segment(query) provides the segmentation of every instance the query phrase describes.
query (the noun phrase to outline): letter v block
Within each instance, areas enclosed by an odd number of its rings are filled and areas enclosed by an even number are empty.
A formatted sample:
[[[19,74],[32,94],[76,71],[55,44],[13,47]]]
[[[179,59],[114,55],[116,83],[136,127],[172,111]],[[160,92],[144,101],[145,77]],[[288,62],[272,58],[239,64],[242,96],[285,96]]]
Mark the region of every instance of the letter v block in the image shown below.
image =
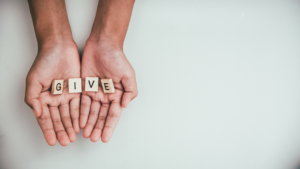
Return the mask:
[[[69,93],[80,93],[82,92],[82,88],[81,83],[82,83],[81,78],[72,78],[70,79],[69,79],[68,83],[69,89]]]
[[[85,91],[89,91],[98,92],[98,85],[99,87],[98,79],[100,78],[96,77],[86,77],[85,80]]]
[[[114,93],[115,91],[115,90],[112,79],[101,79],[102,87],[102,88],[105,94],[106,93]]]
[[[53,95],[62,94],[63,92],[63,84],[64,80],[53,80],[52,83],[52,87],[51,92]]]

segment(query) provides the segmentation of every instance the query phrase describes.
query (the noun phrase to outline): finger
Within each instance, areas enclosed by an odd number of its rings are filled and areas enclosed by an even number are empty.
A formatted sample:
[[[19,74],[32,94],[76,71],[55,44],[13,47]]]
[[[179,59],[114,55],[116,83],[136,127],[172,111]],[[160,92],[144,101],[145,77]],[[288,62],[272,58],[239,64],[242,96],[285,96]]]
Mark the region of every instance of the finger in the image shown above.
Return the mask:
[[[43,132],[45,139],[48,144],[48,145],[53,146],[56,144],[56,135],[53,126],[51,118],[49,111],[49,109],[47,105],[43,105],[42,108],[42,114],[37,119],[39,125]]]
[[[60,115],[63,123],[64,128],[67,132],[68,135],[71,142],[74,142],[76,139],[76,135],[72,125],[72,122],[70,117],[69,106],[68,104],[63,104],[59,106]]]
[[[69,138],[61,121],[60,115],[59,111],[57,107],[49,107],[51,116],[52,118],[52,120],[55,132],[56,132],[58,142],[63,146],[67,146],[70,142]]]
[[[95,125],[98,118],[99,111],[101,106],[100,104],[101,103],[97,101],[93,101],[91,105],[91,109],[88,120],[83,132],[83,137],[85,138],[89,138],[91,134],[91,133],[93,130]]]
[[[112,102],[110,106],[108,114],[106,120],[102,135],[101,136],[102,142],[106,143],[107,142],[109,141],[116,126],[120,118],[121,112],[122,112],[122,108],[120,104],[121,103],[116,102]]]
[[[96,124],[93,131],[92,132],[91,137],[90,135],[90,140],[93,142],[95,142],[99,140],[101,136],[104,126],[105,122],[108,112],[109,108],[109,104],[105,103],[107,104],[102,104],[100,110],[99,116]]]
[[[25,102],[28,106],[32,108],[35,115],[37,117],[41,116],[42,112],[42,107],[40,102],[39,99],[40,94],[42,90],[42,88],[41,84],[31,78],[28,77],[26,81],[27,81],[26,83],[25,98]]]
[[[88,117],[90,109],[91,103],[91,98],[89,96],[82,94],[81,99],[80,117],[80,128],[84,128],[87,122]]]
[[[79,109],[80,103],[80,99],[79,97],[77,98],[73,98],[70,102],[70,110],[71,116],[73,123],[73,127],[77,135],[80,131],[79,124]]]
[[[122,84],[124,88],[125,91],[122,97],[122,107],[125,108],[127,107],[130,101],[131,101],[137,96],[138,92],[137,87],[136,80],[135,76],[131,77],[126,77],[123,79],[122,80]]]

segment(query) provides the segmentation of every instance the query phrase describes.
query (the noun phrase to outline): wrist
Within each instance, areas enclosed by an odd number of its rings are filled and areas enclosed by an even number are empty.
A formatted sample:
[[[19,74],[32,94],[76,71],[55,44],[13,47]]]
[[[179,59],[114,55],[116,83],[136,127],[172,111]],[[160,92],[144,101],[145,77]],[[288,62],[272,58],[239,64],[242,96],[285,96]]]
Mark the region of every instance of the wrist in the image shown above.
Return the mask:
[[[117,35],[104,30],[102,30],[98,32],[92,32],[87,41],[88,42],[96,43],[100,46],[104,45],[108,45],[113,46],[117,48],[123,49],[123,47],[124,39],[121,38]]]
[[[72,37],[72,35],[68,35],[61,33],[54,33],[52,34],[48,33],[48,34],[41,36],[37,36],[38,48],[40,49],[47,48],[53,46],[67,45],[67,46],[71,45],[69,46],[75,45],[76,47],[76,44]]]
[[[117,47],[122,49],[124,41],[128,27],[131,15],[134,2],[134,0],[128,0],[126,1],[99,1],[97,10],[91,33],[89,40],[94,41],[99,41],[100,43],[105,42],[112,44]]]
[[[51,40],[46,41],[43,43],[38,45],[38,53],[42,53],[46,51],[52,51],[50,52],[59,51],[66,51],[64,52],[71,51],[77,51],[78,53],[78,49],[76,43],[73,41],[64,41],[66,40],[57,41],[53,39]],[[55,53],[59,53],[61,52],[57,52]],[[67,56],[71,56],[73,55],[69,55]],[[57,55],[57,56],[62,57],[58,55]],[[65,56],[61,56],[63,57],[65,57]]]
[[[68,42],[74,42],[72,35],[71,29],[69,23],[67,19],[64,20],[66,21],[61,21],[56,18],[58,17],[47,19],[43,18],[39,15],[34,21],[34,27],[37,40],[39,48],[50,43],[51,44],[56,44]]]
[[[70,35],[63,33],[48,33],[44,35],[38,35],[37,33],[37,39],[38,47],[41,48],[44,46],[59,44],[62,44],[75,43],[72,37],[72,35]]]
[[[100,34],[99,36],[93,36],[91,33],[91,35],[86,42],[87,45],[97,46],[97,48],[104,48],[102,49],[108,48],[112,48],[117,49],[123,51],[123,41],[121,41],[115,38],[108,36],[104,34]]]
[[[33,1],[28,1],[32,18],[33,23],[37,40],[39,47],[39,48],[47,44],[63,43],[67,41],[73,41],[72,34],[68,19],[65,3],[64,1],[47,1],[31,0]]]

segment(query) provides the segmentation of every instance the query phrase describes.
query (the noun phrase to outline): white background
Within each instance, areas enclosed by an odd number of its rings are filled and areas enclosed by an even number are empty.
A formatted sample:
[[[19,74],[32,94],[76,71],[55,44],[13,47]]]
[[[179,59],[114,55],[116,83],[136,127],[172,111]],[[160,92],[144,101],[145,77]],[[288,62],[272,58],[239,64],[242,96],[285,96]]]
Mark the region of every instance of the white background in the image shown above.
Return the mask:
[[[48,146],[30,108],[26,106],[23,100],[24,96],[26,75],[37,53],[37,45],[28,6],[26,1],[16,1],[0,0],[0,169],[92,169],[96,168],[111,169],[199,169],[297,169],[300,163],[300,1],[283,0],[279,1],[205,1],[137,0],[135,4],[133,14],[124,46],[125,53],[136,71],[139,91],[139,95],[125,110],[110,142],[105,144],[100,141],[96,143],[82,137],[82,132],[77,135],[77,141],[66,147],[61,147],[58,143],[53,147]],[[90,32],[96,9],[97,1],[82,1],[69,0],[66,4],[74,38],[81,52]]]

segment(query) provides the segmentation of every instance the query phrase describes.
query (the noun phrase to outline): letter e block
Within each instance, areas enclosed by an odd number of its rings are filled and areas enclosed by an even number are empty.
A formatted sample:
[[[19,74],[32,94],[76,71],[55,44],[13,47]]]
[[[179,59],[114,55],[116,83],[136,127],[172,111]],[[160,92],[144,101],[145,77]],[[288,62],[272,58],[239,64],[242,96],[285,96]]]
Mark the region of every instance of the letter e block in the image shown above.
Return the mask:
[[[53,80],[52,83],[52,87],[51,92],[53,95],[62,94],[63,92],[63,84],[64,80]]]
[[[80,93],[82,92],[82,88],[81,83],[81,81],[82,83],[81,78],[72,78],[68,80],[69,92],[70,93]]]
[[[102,86],[104,93],[114,93],[115,91],[115,90],[112,79],[101,79]]]
[[[98,79],[100,78],[96,77],[86,77],[85,80],[85,91],[89,91],[98,92],[98,85],[99,87]]]

